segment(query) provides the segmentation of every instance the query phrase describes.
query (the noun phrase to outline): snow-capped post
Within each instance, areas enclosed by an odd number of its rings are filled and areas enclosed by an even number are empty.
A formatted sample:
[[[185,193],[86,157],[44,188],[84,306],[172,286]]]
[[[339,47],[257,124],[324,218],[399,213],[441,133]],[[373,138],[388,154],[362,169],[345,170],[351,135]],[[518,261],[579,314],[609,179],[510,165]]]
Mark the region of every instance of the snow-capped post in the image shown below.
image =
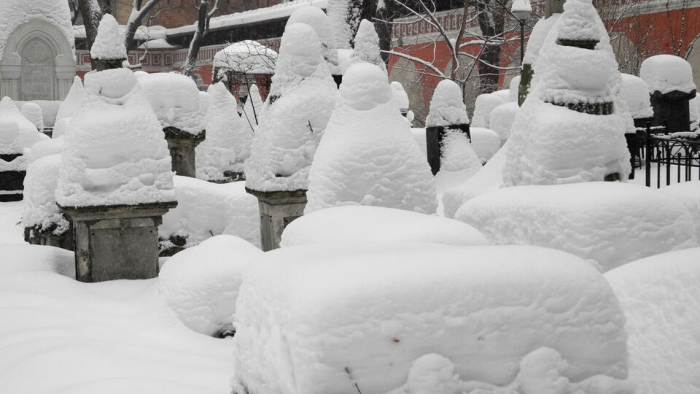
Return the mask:
[[[195,148],[205,139],[204,118],[200,110],[200,95],[196,84],[193,79],[178,73],[158,73],[154,74],[141,75],[138,80],[144,93],[161,124],[172,160],[172,170],[181,176],[196,177],[196,169]]]
[[[90,51],[91,61],[95,66],[95,70],[100,71],[109,69],[122,68],[124,63],[127,59],[127,54],[122,35],[119,30],[119,26],[115,18],[110,14],[104,14],[100,23],[95,41]]]
[[[443,143],[445,136],[448,131],[460,131],[471,141],[469,129],[469,119],[466,111],[466,107],[462,100],[462,93],[460,87],[454,82],[450,80],[443,80],[437,86],[430,104],[430,112],[426,120],[426,136],[427,158],[434,176],[440,171]]]
[[[20,201],[23,197],[23,184],[26,174],[26,161],[23,155],[23,150],[20,141],[20,129],[18,123],[11,119],[4,119],[0,117],[0,201]]]
[[[75,239],[76,278],[83,282],[95,282],[120,279],[146,279],[156,277],[159,271],[158,254],[158,227],[162,221],[162,215],[177,205],[171,169],[171,161],[160,124],[143,93],[132,71],[126,68],[120,68],[85,74],[86,99],[80,111],[73,115],[70,132],[64,138],[62,161],[55,194],[57,204],[72,221]]]
[[[683,58],[672,55],[657,55],[646,59],[642,64],[639,76],[647,83],[654,114],[653,126],[666,126],[668,133],[690,131],[690,118],[689,103],[696,95],[696,87],[693,81],[693,71],[691,65]]]
[[[305,23],[288,23],[282,38],[276,72],[272,78],[271,91],[266,101],[253,139],[250,158],[246,163],[246,191],[258,198],[261,222],[261,243],[264,251],[278,248],[282,233],[287,224],[304,213],[309,172],[316,149],[335,105],[337,89],[322,53],[321,43],[314,29]]]

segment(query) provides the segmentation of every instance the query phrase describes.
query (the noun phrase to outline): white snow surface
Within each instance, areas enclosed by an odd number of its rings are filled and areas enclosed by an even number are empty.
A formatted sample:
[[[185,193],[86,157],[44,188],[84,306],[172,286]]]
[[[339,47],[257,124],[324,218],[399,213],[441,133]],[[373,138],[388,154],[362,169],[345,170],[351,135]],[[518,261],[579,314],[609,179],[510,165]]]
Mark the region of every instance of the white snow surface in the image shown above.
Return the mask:
[[[510,136],[512,126],[516,116],[520,110],[517,101],[515,102],[509,102],[498,106],[493,109],[490,114],[490,129],[498,134],[502,145],[506,142]]]
[[[186,247],[194,246],[213,236],[220,235],[233,235],[241,238],[256,246],[260,246],[260,223],[258,203],[255,197],[245,192],[244,182],[236,182],[224,184],[216,184],[193,178],[178,176],[174,176],[174,182],[178,206],[168,211],[163,217],[163,222],[159,229],[159,237],[166,240],[173,235],[186,237]]]
[[[69,7],[67,2],[59,0],[3,0],[0,9],[0,61],[5,53],[5,47],[10,36],[19,26],[32,20],[40,20],[49,23],[59,30],[71,47],[74,49],[74,38]]]
[[[330,207],[342,205],[370,205],[409,210],[430,214],[436,212],[435,191],[432,175],[427,160],[413,140],[409,125],[404,121],[393,99],[392,90],[389,86],[386,73],[378,67],[368,63],[359,63],[350,67],[344,77],[337,103],[310,170],[306,209],[307,213]]]
[[[668,393],[696,393],[700,388],[700,349],[697,328],[700,322],[700,247],[686,250],[666,253],[632,262],[609,272],[605,276],[615,293],[626,316],[631,369],[629,379],[637,384],[637,394]]]
[[[409,110],[410,104],[408,96],[406,92],[401,83],[397,81],[393,81],[391,84],[392,91],[395,104],[400,110],[405,112]]]
[[[23,154],[24,150],[21,144],[20,137],[21,139],[19,125],[15,120],[7,118],[0,118],[0,154],[6,155],[17,154]]]
[[[213,100],[205,117],[206,139],[196,147],[196,169],[198,178],[206,180],[225,180],[224,171],[230,171],[243,172],[244,161],[250,156],[250,146],[253,135],[245,121],[236,113],[237,102],[222,82],[210,86],[209,91]]]
[[[367,20],[363,19],[360,24],[355,37],[354,44],[354,48],[351,59],[351,64],[355,64],[361,62],[367,62],[373,64],[386,71],[386,66],[381,56],[379,45],[379,38],[373,23]]]
[[[622,87],[621,91],[622,97],[626,104],[630,113],[633,118],[653,118],[653,109],[650,104],[649,89],[646,83],[640,78],[633,75],[622,73]]]
[[[30,148],[37,142],[48,139],[48,138],[45,134],[38,132],[36,126],[25,117],[17,107],[11,98],[5,95],[0,102],[0,119],[9,122],[15,122],[19,128],[19,143],[20,149]],[[20,152],[14,152],[17,153],[21,153],[21,149]]]
[[[578,184],[539,186],[526,186],[503,189],[476,197],[465,203],[454,217],[480,230],[494,244],[515,244],[536,245],[566,251],[589,261],[605,272],[634,260],[669,251],[691,248],[698,245],[692,218],[682,203],[659,192],[642,186],[622,183],[604,182],[591,182]]]
[[[647,84],[649,93],[659,92],[665,94],[675,91],[686,93],[690,93],[697,88],[693,79],[693,72],[692,67],[689,62],[682,58],[674,55],[667,55],[663,54],[650,57],[644,60],[641,65],[640,74],[641,79]]]
[[[695,228],[695,232],[698,242],[700,242],[700,181],[693,181],[689,182],[683,182],[664,187],[658,191],[674,197],[683,203],[690,213]]]
[[[508,102],[508,100],[499,95],[492,93],[487,94],[482,94],[476,97],[474,113],[471,124],[476,127],[490,128],[490,117],[491,113],[495,108]]]
[[[241,117],[246,125],[250,128],[251,133],[254,133],[257,127],[260,122],[263,109],[263,102],[256,84],[252,84],[249,89],[249,93],[241,115]]]
[[[234,370],[232,384],[234,391],[277,393],[353,393],[378,394],[399,388],[407,382],[412,365],[426,355],[437,354],[454,363],[457,379],[495,385],[508,385],[516,379],[524,357],[543,346],[556,350],[569,365],[561,374],[575,382],[603,373],[610,378],[625,379],[627,374],[627,355],[623,313],[606,279],[585,261],[563,252],[528,246],[459,246],[428,244],[390,243],[386,244],[312,245],[283,248],[267,253],[244,273],[236,308],[236,335],[233,340]],[[618,389],[607,392],[632,393],[625,382],[617,382]],[[450,384],[454,376],[443,376],[440,383]],[[545,378],[535,383],[546,385],[549,379]],[[528,393],[544,392],[531,388]]]
[[[90,50],[90,57],[94,59],[107,60],[114,60],[127,59],[127,55],[126,48],[124,44],[124,38],[119,29],[119,25],[115,18],[110,13],[105,13],[102,17],[98,29],[97,35],[93,44]]]
[[[459,86],[453,81],[444,79],[437,85],[430,103],[430,112],[426,119],[426,127],[442,126],[464,124],[469,124],[469,119],[466,110],[466,106],[462,100],[462,92]]]
[[[273,74],[278,55],[275,51],[255,41],[249,40],[245,40],[233,44],[221,50],[215,54],[213,66],[218,68],[220,67],[241,73],[252,74]]]
[[[77,75],[66,97],[59,107],[59,110],[56,116],[56,124],[62,119],[72,117],[80,108],[85,99],[86,95],[82,80]]]
[[[63,206],[86,206],[152,203],[174,201],[175,197],[172,181],[171,160],[165,139],[160,125],[132,72],[128,69],[115,69],[89,73],[85,77],[86,92],[87,96],[81,109],[71,120],[69,133],[65,136],[62,154],[63,160],[56,192],[56,201]]]
[[[186,326],[199,333],[212,336],[232,330],[236,301],[241,283],[241,271],[264,253],[260,249],[237,237],[230,235],[219,235],[208,239],[196,246],[180,252],[167,260],[159,273],[158,288],[160,293]]]
[[[460,129],[447,129],[441,144],[441,155],[440,170],[434,177],[437,196],[441,196],[444,192],[457,186],[463,183],[472,177],[483,168],[482,162],[473,148],[466,135]]]
[[[308,189],[308,174],[319,142],[334,108],[337,94],[337,87],[330,74],[329,69],[321,54],[321,46],[313,28],[304,23],[295,23],[287,26],[283,35],[276,72],[272,79],[271,89],[262,111],[260,122],[253,138],[250,158],[246,163],[246,184],[248,188],[261,191],[298,190]]]
[[[163,128],[171,126],[195,135],[200,134],[204,127],[204,120],[200,110],[199,91],[193,79],[178,73],[154,73],[138,77],[138,82]]]
[[[68,230],[70,224],[64,217],[57,205],[54,196],[62,160],[59,153],[38,158],[29,164],[24,182],[24,191],[22,221],[22,227],[33,227],[37,230],[50,230],[58,236]]]
[[[41,141],[33,145],[29,151],[26,155],[29,163],[33,162],[40,158],[51,155],[57,154],[61,154],[63,147],[64,138],[55,138]]]
[[[311,26],[314,30],[320,42],[321,50],[324,59],[328,64],[329,68],[338,65],[338,57],[336,41],[331,21],[322,9],[312,5],[300,7],[293,12],[287,21],[286,27],[296,23],[303,23]]]
[[[508,92],[509,92],[509,100],[515,102],[519,101],[518,100],[519,94],[519,87],[521,80],[521,76],[517,75],[519,76],[516,76],[511,79]]]
[[[540,50],[544,44],[545,40],[561,14],[554,14],[548,18],[541,18],[534,26],[526,45],[526,51],[524,57],[523,64],[527,64],[534,65],[539,55]]]
[[[413,243],[435,243],[451,245],[485,245],[489,243],[484,236],[472,227],[454,219],[450,219],[403,210],[370,206],[341,206],[316,211],[305,215],[295,220],[286,227],[283,233],[280,245],[286,247],[314,244],[344,244],[400,242]]]
[[[356,8],[350,8],[351,0],[328,0],[326,9],[333,31],[337,44],[337,48],[342,49],[352,49],[353,32],[358,30],[357,22],[359,19],[360,10]]]
[[[21,112],[25,117],[28,120],[34,124],[38,132],[43,132],[44,126],[43,116],[41,107],[37,104],[28,102],[21,105]]]
[[[200,100],[200,113],[204,115],[208,112],[210,106],[212,101],[212,97],[209,93],[211,89],[215,84],[211,84],[208,88],[206,92],[202,91],[199,92]]]
[[[486,128],[470,127],[471,144],[479,159],[484,163],[488,162],[501,147],[501,140],[499,136],[495,131]]]

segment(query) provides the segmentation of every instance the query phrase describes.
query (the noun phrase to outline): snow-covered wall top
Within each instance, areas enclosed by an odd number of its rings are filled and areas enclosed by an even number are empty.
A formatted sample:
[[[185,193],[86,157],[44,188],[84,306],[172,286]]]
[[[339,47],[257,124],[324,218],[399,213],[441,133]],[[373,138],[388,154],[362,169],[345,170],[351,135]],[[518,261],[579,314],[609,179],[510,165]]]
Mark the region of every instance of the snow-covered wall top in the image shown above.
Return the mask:
[[[684,59],[680,57],[672,55],[657,55],[646,59],[642,64],[640,72],[640,77],[647,83],[650,94],[658,91],[662,94],[678,91],[685,93],[689,93],[697,88],[693,81],[693,71],[691,65]]]
[[[13,31],[21,25],[32,20],[41,20],[49,23],[56,27],[65,37],[74,50],[74,39],[68,2],[64,0],[2,0],[0,7],[0,61],[2,58],[6,43]]]

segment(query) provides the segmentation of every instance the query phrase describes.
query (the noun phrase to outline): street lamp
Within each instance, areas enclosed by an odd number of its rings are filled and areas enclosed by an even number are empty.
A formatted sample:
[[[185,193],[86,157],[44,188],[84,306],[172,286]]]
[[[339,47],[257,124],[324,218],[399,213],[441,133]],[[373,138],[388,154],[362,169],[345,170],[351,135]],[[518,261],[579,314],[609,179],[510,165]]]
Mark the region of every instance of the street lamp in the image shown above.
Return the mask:
[[[511,12],[520,24],[521,30],[521,67],[524,59],[524,52],[525,48],[524,39],[524,31],[525,23],[529,20],[532,10],[530,0],[513,0],[511,8]]]

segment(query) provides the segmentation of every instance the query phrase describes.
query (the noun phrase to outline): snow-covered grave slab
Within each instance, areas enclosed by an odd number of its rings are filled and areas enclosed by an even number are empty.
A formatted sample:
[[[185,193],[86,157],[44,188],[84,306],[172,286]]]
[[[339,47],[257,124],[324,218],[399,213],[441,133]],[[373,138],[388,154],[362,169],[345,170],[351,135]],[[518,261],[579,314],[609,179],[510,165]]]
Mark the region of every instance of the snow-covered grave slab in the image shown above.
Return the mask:
[[[524,186],[500,189],[494,192],[478,196],[465,203],[456,214],[456,218],[475,227],[495,244],[515,244],[536,245],[565,251],[588,260],[605,272],[631,261],[669,251],[696,247],[698,243],[692,217],[685,206],[679,201],[649,188],[623,183],[601,182],[544,186]]]
[[[75,280],[73,253],[52,247],[33,245],[1,245],[0,251],[0,332],[0,393],[65,394],[167,393],[174,394],[222,394],[230,392],[227,385],[230,374],[230,349],[228,340],[211,338],[194,332],[183,325],[158,294],[157,279],[134,281],[112,281],[86,285]]]
[[[270,251],[244,272],[236,309],[236,335],[233,340],[234,369],[232,381],[233,393],[313,393],[381,394],[408,385],[409,373],[433,380],[434,389],[420,392],[441,393],[468,392],[478,388],[500,389],[493,385],[515,387],[523,360],[533,353],[558,353],[552,366],[549,357],[534,356],[531,381],[537,384],[520,393],[542,393],[542,387],[555,382],[563,387],[559,393],[633,393],[631,386],[623,381],[627,375],[627,355],[623,313],[605,277],[583,260],[563,252],[528,246],[460,246],[398,243],[393,244],[301,246]],[[432,371],[426,358],[442,360]],[[581,391],[572,390],[567,379],[581,384]],[[461,386],[457,391],[438,390],[456,384]],[[441,373],[443,368],[454,368],[453,373]]]
[[[342,206],[319,210],[305,215],[289,224],[282,235],[281,246],[286,247],[309,244],[342,244],[400,242],[414,242],[456,245],[484,245],[489,243],[484,236],[472,227],[456,220],[418,213],[406,210],[369,206]]]
[[[637,384],[637,394],[670,393],[696,393],[700,387],[700,340],[699,334],[700,319],[700,248],[666,253],[632,262],[609,272],[604,275],[613,288],[624,311],[627,322],[626,329],[629,334],[630,370],[630,379]]]

